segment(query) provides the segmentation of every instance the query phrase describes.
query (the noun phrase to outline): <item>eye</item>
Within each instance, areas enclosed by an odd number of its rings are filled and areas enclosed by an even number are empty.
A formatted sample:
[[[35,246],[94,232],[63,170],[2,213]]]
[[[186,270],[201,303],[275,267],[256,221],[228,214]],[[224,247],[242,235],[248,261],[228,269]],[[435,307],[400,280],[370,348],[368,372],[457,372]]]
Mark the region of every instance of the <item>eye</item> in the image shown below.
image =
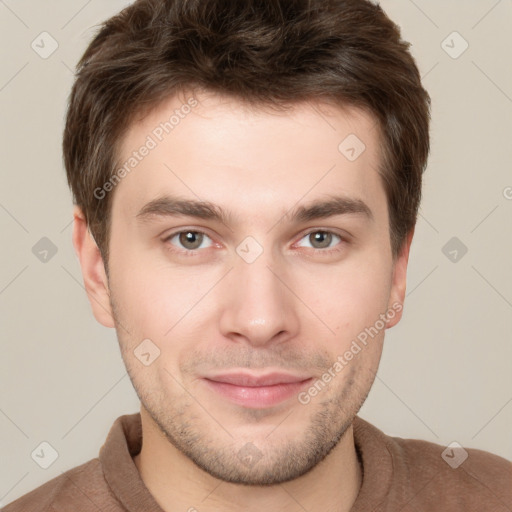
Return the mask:
[[[164,240],[186,251],[192,251],[209,247],[212,245],[212,241],[209,236],[202,232],[191,230],[185,230],[172,234]],[[205,242],[208,245],[204,245]]]
[[[338,243],[344,240],[341,237],[341,236],[329,231],[317,230],[318,231],[313,231],[305,235],[300,241],[304,240],[310,243],[310,245],[304,245],[299,242],[298,246],[306,247],[310,247],[317,250],[328,249],[332,248],[332,242],[338,240]]]

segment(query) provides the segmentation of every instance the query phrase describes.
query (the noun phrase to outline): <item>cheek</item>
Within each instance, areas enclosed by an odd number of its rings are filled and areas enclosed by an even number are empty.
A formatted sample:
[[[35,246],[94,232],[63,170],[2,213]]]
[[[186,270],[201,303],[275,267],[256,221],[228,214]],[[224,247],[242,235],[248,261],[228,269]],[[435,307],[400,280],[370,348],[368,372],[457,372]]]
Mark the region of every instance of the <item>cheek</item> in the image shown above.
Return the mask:
[[[363,260],[354,259],[336,266],[318,268],[313,272],[303,272],[297,281],[297,293],[310,308],[343,340],[349,337],[357,335],[359,331],[374,324],[380,314],[386,312],[391,284],[391,273],[381,258],[370,258]]]
[[[147,338],[164,341],[174,334],[169,331],[183,319],[189,323],[194,317],[203,296],[218,278],[215,272],[206,269],[194,268],[180,269],[165,262],[147,258],[146,254],[134,252],[112,259],[111,289],[116,305],[116,311],[121,320],[130,325],[130,331],[134,338]]]

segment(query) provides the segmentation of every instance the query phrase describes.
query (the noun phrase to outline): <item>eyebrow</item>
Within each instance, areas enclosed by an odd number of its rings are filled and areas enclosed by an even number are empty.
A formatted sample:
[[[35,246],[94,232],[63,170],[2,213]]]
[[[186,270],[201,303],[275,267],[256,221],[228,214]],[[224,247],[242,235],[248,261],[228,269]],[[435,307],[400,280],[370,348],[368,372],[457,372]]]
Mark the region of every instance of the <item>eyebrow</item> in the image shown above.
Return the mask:
[[[183,199],[171,196],[164,196],[148,202],[137,214],[136,218],[143,222],[149,221],[156,217],[168,217],[185,216],[217,221],[226,225],[232,224],[235,218],[233,214],[222,209],[219,205],[206,201]],[[370,221],[374,219],[371,209],[360,199],[341,196],[331,196],[326,199],[315,201],[309,204],[293,208],[282,216],[281,220],[298,223],[327,218],[339,215],[361,215]]]

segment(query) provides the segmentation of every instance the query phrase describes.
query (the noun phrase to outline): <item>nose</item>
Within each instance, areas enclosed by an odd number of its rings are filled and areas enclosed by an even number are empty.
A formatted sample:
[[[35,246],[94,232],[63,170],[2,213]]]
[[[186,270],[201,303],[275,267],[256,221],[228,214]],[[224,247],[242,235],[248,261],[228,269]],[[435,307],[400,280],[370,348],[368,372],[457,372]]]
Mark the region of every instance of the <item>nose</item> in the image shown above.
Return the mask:
[[[220,328],[223,335],[234,341],[260,347],[270,344],[282,343],[296,336],[299,328],[296,299],[291,291],[284,283],[290,280],[283,268],[279,269],[268,259],[264,257],[265,253],[254,262],[247,263],[241,259],[237,260],[225,283],[226,290],[220,321]]]

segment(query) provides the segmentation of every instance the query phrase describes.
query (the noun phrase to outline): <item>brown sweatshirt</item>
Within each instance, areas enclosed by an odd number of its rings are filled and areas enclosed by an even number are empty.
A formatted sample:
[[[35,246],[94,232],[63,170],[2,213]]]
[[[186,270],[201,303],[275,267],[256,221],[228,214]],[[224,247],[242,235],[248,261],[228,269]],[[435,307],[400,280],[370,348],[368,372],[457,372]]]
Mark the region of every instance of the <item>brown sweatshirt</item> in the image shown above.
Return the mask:
[[[352,512],[366,512],[475,511],[512,512],[512,463],[496,455],[476,449],[447,448],[430,442],[388,436],[363,419],[356,417],[354,421],[354,435],[355,445],[363,467],[363,481]],[[163,512],[145,486],[132,459],[142,448],[142,434],[140,413],[120,416],[116,419],[97,458],[69,470],[19,498],[1,510],[7,512]]]

